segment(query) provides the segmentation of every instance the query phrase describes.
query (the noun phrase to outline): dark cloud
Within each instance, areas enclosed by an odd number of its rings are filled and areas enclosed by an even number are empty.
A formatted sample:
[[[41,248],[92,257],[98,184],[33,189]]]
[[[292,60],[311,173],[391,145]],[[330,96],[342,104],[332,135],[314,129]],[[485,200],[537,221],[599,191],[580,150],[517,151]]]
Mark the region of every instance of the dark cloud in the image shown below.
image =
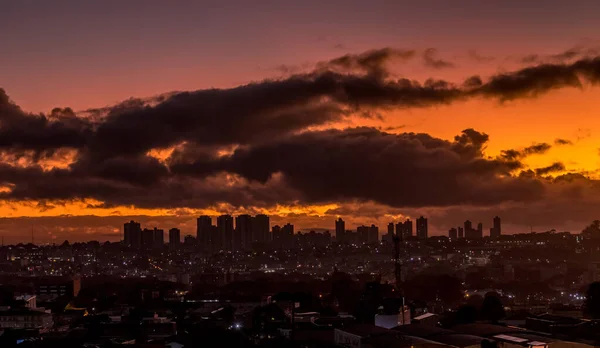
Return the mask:
[[[552,145],[545,143],[536,143],[531,145],[520,150],[514,149],[510,149],[502,150],[499,157],[505,160],[513,161],[516,160],[520,160],[528,156],[534,155],[543,154],[547,152],[551,149]]]
[[[522,151],[526,155],[544,154],[551,149],[551,145],[546,143],[537,143],[527,147]]]
[[[489,138],[487,134],[468,128],[450,142],[425,134],[391,134],[374,128],[310,131],[325,128],[329,123],[346,121],[350,117],[378,117],[383,110],[434,106],[472,98],[488,98],[502,101],[536,96],[560,88],[600,83],[600,58],[586,58],[567,64],[544,64],[486,78],[470,77],[461,87],[444,80],[429,79],[422,83],[404,78],[391,78],[386,66],[392,59],[410,59],[414,52],[386,48],[334,59],[313,71],[278,79],[266,80],[228,89],[214,89],[173,93],[150,99],[131,99],[113,107],[87,111],[83,117],[66,108],[58,108],[46,115],[28,114],[11,102],[3,90],[0,94],[0,183],[0,198],[9,201],[35,200],[44,202],[38,209],[48,209],[56,201],[96,199],[105,207],[124,205],[140,207],[203,207],[213,204],[227,203],[236,206],[267,206],[279,203],[323,203],[341,201],[375,202],[394,207],[445,206],[465,204],[492,205],[511,201],[528,202],[542,199],[552,185],[565,184],[566,176],[555,182],[539,176],[554,172],[541,168],[518,175],[523,157],[547,152],[552,145],[540,143],[521,149],[504,150],[497,159],[483,155]],[[48,169],[35,162],[43,156],[67,156],[64,151],[74,151],[72,162],[62,168]],[[176,147],[172,155],[164,161],[148,155],[148,151]],[[8,164],[22,155],[33,159],[25,167]],[[429,51],[429,58],[434,59],[436,51]]]
[[[424,64],[428,67],[436,69],[440,69],[451,68],[455,67],[455,64],[449,61],[444,60],[437,57],[437,50],[433,48],[429,48],[424,51],[423,56]]]
[[[11,101],[4,90],[0,88],[0,149],[9,152],[15,152],[32,151],[36,157],[45,157],[52,156],[55,151],[61,148],[82,148],[92,134],[92,126],[86,119],[77,117],[70,108],[56,108],[48,115],[38,115],[26,113]]]
[[[565,145],[573,145],[573,143],[572,141],[567,139],[557,138],[556,140],[555,138],[554,144],[558,146]]]
[[[552,63],[556,64],[565,63],[571,61],[575,59],[586,58],[597,56],[600,52],[599,48],[589,47],[579,45],[568,49],[564,51],[554,54],[545,55],[537,54],[531,54],[520,58],[521,62],[526,64],[541,63]]]
[[[198,160],[189,159],[171,164],[171,171],[179,175],[204,175],[208,173],[223,171],[236,173],[253,181],[267,183],[274,174],[282,175],[283,182],[301,194],[302,201],[311,203],[354,200],[373,201],[392,206],[446,205],[459,204],[492,204],[512,199],[527,200],[536,198],[543,190],[542,185],[534,180],[523,180],[511,176],[510,172],[521,167],[520,162],[486,159],[482,151],[488,138],[486,134],[470,129],[466,130],[451,143],[425,134],[390,134],[370,128],[345,129],[305,133],[261,145],[237,150],[230,156],[215,161],[205,158]]]
[[[563,163],[559,162],[555,162],[549,166],[535,169],[535,173],[538,175],[546,175],[552,173],[564,171],[566,169]]]
[[[386,47],[381,49],[372,50],[359,54],[349,54],[333,59],[328,62],[319,64],[319,68],[340,68],[351,71],[354,70],[360,70],[375,75],[383,77],[388,76],[388,70],[386,65],[391,61],[394,60],[406,61],[413,58],[416,53],[414,50],[405,50]]]

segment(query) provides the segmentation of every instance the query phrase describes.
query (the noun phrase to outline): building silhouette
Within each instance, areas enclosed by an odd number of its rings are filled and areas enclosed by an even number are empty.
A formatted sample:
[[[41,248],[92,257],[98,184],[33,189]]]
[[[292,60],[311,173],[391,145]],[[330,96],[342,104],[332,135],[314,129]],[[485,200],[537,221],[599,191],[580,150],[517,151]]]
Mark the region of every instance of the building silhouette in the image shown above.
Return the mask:
[[[393,241],[395,226],[393,222],[388,223],[387,234],[382,237],[382,241],[389,243],[392,243]]]
[[[212,241],[212,236],[211,236],[213,228],[212,223],[212,217],[204,215],[197,218],[197,222],[196,241],[201,250],[205,251],[209,251],[211,249]]]
[[[402,240],[406,240],[413,236],[413,225],[412,220],[408,219],[404,222],[399,222],[396,226],[396,233]]]
[[[177,228],[171,228],[169,231],[169,243],[171,246],[175,246],[180,244],[181,242],[181,233],[179,229]]]
[[[163,229],[159,229],[155,227],[153,231],[154,233],[153,247],[156,248],[160,248],[164,246],[164,231]]]
[[[493,226],[490,230],[490,237],[493,238],[499,238],[501,235],[501,221],[500,217],[496,216],[493,220]]]
[[[365,244],[369,242],[369,235],[370,227],[364,225],[360,225],[362,226],[357,227],[357,232],[358,242],[361,243],[365,243]]]
[[[270,219],[268,215],[262,214],[257,214],[252,220],[252,229],[253,243],[266,243],[270,241]]]
[[[250,250],[252,246],[254,241],[253,232],[253,219],[250,215],[246,214],[242,214],[235,218],[235,230],[233,244],[233,250]]]
[[[217,217],[217,234],[221,241],[221,245],[220,246],[222,250],[229,251],[234,251],[234,220],[232,216],[227,214]]]
[[[123,241],[125,246],[137,249],[141,248],[141,227],[140,223],[136,222],[132,221],[124,224],[124,237]]]
[[[367,243],[371,244],[378,243],[379,241],[379,230],[377,225],[372,224],[369,228]]]
[[[459,226],[457,229],[458,231],[458,238],[462,238],[466,237],[464,235],[464,228]]]
[[[343,219],[342,218],[338,218],[335,223],[335,236],[338,243],[349,242],[344,238],[345,232],[345,223]]]
[[[483,238],[483,225],[480,221],[480,223],[478,223],[477,232],[477,238],[479,239]]]
[[[418,239],[427,239],[428,237],[428,223],[427,219],[422,216],[416,220],[416,230]]]
[[[450,228],[448,233],[448,237],[451,239],[457,239],[458,237],[458,230],[455,228]]]

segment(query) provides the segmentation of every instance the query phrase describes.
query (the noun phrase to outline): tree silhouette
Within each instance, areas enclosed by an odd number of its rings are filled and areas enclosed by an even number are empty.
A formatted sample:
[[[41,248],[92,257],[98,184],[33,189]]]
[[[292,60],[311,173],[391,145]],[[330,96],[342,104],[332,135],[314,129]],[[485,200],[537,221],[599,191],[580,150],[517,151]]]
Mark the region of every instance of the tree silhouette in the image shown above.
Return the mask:
[[[481,315],[482,319],[491,321],[496,322],[501,319],[505,317],[505,311],[499,295],[495,292],[488,292],[485,296],[482,305],[481,311]]]
[[[477,318],[477,309],[475,306],[469,305],[463,305],[458,308],[458,309],[455,316],[455,323],[458,324],[468,324],[476,322]]]
[[[600,282],[595,282],[590,285],[586,293],[586,298],[584,306],[584,313],[594,319],[600,319]]]
[[[584,238],[589,239],[600,239],[600,220],[595,220],[583,230],[581,234]]]

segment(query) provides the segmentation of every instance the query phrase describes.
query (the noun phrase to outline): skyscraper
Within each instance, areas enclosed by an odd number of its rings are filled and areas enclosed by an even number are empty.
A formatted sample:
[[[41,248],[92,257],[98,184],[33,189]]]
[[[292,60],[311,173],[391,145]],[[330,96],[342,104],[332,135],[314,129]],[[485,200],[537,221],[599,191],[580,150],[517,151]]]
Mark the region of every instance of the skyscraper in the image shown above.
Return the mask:
[[[175,246],[180,244],[181,243],[180,234],[180,230],[177,228],[171,228],[169,231],[169,242],[170,246]]]
[[[493,226],[490,231],[490,237],[495,238],[497,238],[501,236],[501,221],[500,217],[496,216],[493,220]]]
[[[451,228],[449,229],[449,233],[448,237],[451,239],[457,239],[458,235],[458,232],[456,228]]]
[[[345,230],[345,224],[344,220],[341,219],[343,218],[338,218],[335,223],[336,239],[338,243],[346,242],[344,238]]]
[[[373,224],[372,224],[369,229],[367,242],[370,244],[378,243],[379,241],[379,231],[378,226],[376,226]]]
[[[405,240],[406,240],[412,237],[413,235],[413,222],[409,219],[408,219],[404,222],[403,226],[402,239]]]
[[[153,231],[154,233],[154,237],[153,244],[154,248],[160,248],[164,246],[164,230],[162,229],[158,229],[155,227]]]
[[[282,232],[282,228],[278,225],[274,225],[272,228],[271,232],[272,238],[272,243],[275,248],[282,248],[283,237]]]
[[[132,221],[124,224],[124,245],[133,248],[139,249],[141,246],[141,227],[140,223],[136,222]]]
[[[362,225],[358,227],[357,226],[357,231],[358,239],[359,243],[368,243],[369,239],[369,233],[370,227]]]
[[[283,247],[288,249],[292,247],[293,242],[294,238],[294,225],[288,223],[282,227]]]
[[[393,222],[391,222],[388,224],[387,233],[384,237],[383,235],[382,241],[389,243],[391,243],[393,242],[394,232],[395,226]]]
[[[480,223],[478,223],[477,232],[476,237],[477,235],[477,239],[479,239],[483,238],[483,225],[480,221]]]
[[[209,251],[211,248],[211,244],[212,240],[211,236],[212,224],[212,217],[204,215],[197,218],[197,227],[196,240],[201,250],[205,251]]]
[[[251,250],[254,241],[253,234],[253,219],[250,215],[246,214],[242,214],[235,218],[235,225],[234,250]]]
[[[428,237],[428,224],[427,219],[422,216],[416,220],[416,225],[417,235],[418,239],[427,239]]]
[[[155,235],[154,230],[145,228],[141,233],[141,248],[146,249],[152,249],[154,246],[154,239]]]
[[[260,243],[265,243],[270,240],[269,236],[270,232],[270,219],[268,215],[262,214],[258,214],[253,218],[252,223],[253,241]]]
[[[222,215],[217,218],[217,225],[218,237],[222,240],[221,246],[222,250],[233,251],[234,245],[234,218],[230,215]]]
[[[464,235],[466,239],[475,239],[475,231],[472,227],[472,223],[470,220],[466,220],[464,223]]]
[[[459,226],[457,229],[458,229],[458,238],[464,238],[464,228]]]

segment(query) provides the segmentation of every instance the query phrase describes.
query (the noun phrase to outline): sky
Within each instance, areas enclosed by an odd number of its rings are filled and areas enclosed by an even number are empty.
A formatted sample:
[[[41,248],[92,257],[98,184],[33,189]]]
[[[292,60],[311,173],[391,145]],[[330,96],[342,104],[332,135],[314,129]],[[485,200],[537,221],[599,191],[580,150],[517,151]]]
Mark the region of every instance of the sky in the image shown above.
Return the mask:
[[[337,216],[345,218],[349,227],[374,223],[383,231],[388,222],[427,215],[432,234],[443,234],[468,218],[489,228],[495,215],[502,217],[504,233],[555,230],[578,231],[600,216],[599,148],[600,44],[597,1],[352,1],[110,1],[0,1],[0,31],[2,35],[0,66],[0,233],[8,243],[30,241],[32,229],[37,242],[72,240],[119,240],[124,222],[135,218],[146,227],[181,228],[183,234],[194,234],[197,214],[269,213],[273,224],[294,223],[296,230],[331,229]]]

